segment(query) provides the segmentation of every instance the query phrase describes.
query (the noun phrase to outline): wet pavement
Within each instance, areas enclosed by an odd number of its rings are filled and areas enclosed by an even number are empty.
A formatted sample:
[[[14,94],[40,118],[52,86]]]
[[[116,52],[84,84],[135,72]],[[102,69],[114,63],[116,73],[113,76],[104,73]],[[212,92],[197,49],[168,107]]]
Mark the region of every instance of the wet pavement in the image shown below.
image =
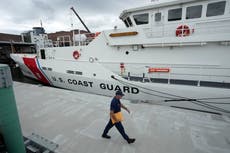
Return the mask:
[[[101,135],[109,119],[109,108],[111,97],[107,97],[96,95],[60,89],[38,85],[27,84],[27,83],[14,82],[14,90],[22,129],[24,136],[28,136],[32,133],[38,134],[60,145],[56,151],[59,153],[73,153],[77,152],[88,153],[139,153],[186,153],[230,153],[230,121],[229,117],[184,110],[163,106],[153,105],[140,103],[134,104],[126,100],[121,100],[131,111],[131,115],[123,111],[124,119],[123,124],[128,135],[136,138],[135,144],[129,144],[125,141],[114,127],[109,133],[112,138],[109,140],[101,138]]]

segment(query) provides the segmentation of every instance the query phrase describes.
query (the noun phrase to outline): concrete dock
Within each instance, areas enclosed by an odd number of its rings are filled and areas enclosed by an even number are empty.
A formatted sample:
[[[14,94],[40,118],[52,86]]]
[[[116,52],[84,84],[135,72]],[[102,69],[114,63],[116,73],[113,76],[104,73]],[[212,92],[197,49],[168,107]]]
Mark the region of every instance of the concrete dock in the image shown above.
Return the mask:
[[[109,110],[110,102],[112,97],[107,97],[71,91],[38,85],[34,85],[16,82],[14,82],[14,89],[23,135],[28,137],[32,133],[38,134],[58,144],[57,153],[151,153],[230,153],[230,118],[226,116],[221,116],[179,109],[163,106],[154,105],[139,103],[135,104],[123,99],[122,103],[126,105],[130,110],[132,114],[129,114],[123,110],[124,119],[123,124],[128,136],[136,138],[135,144],[128,144],[121,136],[114,126],[111,130],[109,134],[112,138],[109,140],[101,138],[101,135],[109,119]]]

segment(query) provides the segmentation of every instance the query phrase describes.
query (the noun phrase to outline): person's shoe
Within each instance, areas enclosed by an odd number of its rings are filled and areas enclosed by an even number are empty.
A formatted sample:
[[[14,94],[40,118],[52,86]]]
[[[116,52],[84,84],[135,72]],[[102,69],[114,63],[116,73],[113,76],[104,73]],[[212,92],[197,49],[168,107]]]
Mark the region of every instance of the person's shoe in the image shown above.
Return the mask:
[[[112,137],[106,134],[102,134],[103,139],[104,138],[109,139]]]
[[[133,138],[130,139],[130,138],[126,141],[130,144],[135,142],[135,139]]]

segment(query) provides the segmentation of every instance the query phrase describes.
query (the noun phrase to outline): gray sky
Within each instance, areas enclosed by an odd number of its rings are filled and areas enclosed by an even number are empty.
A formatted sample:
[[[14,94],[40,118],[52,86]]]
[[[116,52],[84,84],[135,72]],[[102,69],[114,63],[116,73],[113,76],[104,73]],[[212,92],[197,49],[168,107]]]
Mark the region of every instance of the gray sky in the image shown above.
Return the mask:
[[[19,34],[24,31],[30,30],[35,26],[40,26],[40,20],[42,20],[43,26],[48,33],[63,30],[68,30],[72,29],[71,24],[72,22],[75,28],[84,29],[76,17],[70,9],[72,5],[92,32],[100,31],[108,29],[112,29],[116,25],[121,28],[124,27],[122,23],[119,18],[120,13],[125,9],[147,5],[152,2],[149,0],[1,0],[0,5],[0,12],[1,16],[0,27],[0,33],[6,33]]]

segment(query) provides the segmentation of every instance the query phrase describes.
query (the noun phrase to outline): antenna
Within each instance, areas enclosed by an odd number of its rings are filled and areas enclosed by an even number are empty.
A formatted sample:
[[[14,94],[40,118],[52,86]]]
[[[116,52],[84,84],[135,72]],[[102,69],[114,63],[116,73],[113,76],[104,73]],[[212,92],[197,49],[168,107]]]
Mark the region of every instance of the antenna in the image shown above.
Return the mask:
[[[71,12],[71,22],[72,36],[73,46],[75,46],[75,33],[73,21],[73,16]]]
[[[42,28],[43,27],[41,18],[40,20],[40,24]]]

